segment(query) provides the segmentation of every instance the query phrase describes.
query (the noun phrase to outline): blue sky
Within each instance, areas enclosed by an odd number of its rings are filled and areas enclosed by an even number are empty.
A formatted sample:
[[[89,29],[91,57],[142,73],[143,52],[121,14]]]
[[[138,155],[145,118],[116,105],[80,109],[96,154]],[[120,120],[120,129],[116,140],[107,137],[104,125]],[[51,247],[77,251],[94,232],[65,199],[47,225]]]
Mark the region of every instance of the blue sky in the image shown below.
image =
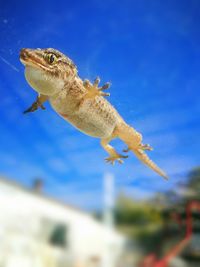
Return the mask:
[[[199,88],[200,84],[200,2],[196,0],[151,1],[145,0],[135,1],[97,1],[12,1],[8,0],[0,2],[0,90],[1,94],[0,115],[0,173],[29,187],[34,177],[42,177],[45,181],[45,189],[46,193],[86,209],[100,208],[102,204],[102,176],[108,172],[115,174],[116,193],[122,190],[134,198],[139,199],[147,198],[158,192],[174,189],[178,182],[184,181],[188,171],[199,164],[200,156],[200,126],[199,122],[200,112]],[[80,77],[92,80],[97,76],[101,77],[102,82],[112,81],[110,101],[117,109],[127,122],[143,134],[144,143],[149,143],[154,147],[154,151],[150,152],[150,157],[169,174],[170,180],[166,182],[152,171],[144,166],[131,154],[123,165],[108,166],[103,160],[107,155],[100,146],[98,139],[94,139],[79,132],[59,117],[47,103],[45,111],[40,110],[33,114],[24,116],[22,112],[35,100],[36,94],[27,84],[23,74],[24,68],[19,61],[19,50],[23,47],[37,48],[52,47],[60,50],[66,54],[77,64]],[[112,143],[120,152],[125,146],[117,140]]]

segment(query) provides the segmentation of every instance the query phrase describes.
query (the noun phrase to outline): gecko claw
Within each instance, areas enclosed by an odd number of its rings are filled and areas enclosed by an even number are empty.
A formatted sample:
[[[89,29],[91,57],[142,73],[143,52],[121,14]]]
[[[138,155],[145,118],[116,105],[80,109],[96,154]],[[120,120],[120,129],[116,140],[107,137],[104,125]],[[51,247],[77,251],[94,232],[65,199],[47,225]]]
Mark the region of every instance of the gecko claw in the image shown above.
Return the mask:
[[[124,159],[128,158],[128,156],[122,155],[115,155],[117,156],[112,156],[105,159],[105,160],[107,163],[111,163],[113,166],[116,160],[119,164],[121,164],[125,161],[122,160],[122,157]]]
[[[22,113],[25,114],[36,111],[39,107],[43,110],[47,109],[43,106],[44,105],[38,102],[40,101],[37,101],[33,103],[32,106],[27,109]]]
[[[139,147],[140,149],[145,150],[151,151],[154,149],[148,144],[141,144]]]
[[[123,151],[124,153],[128,153],[130,150],[130,148],[128,146],[125,150],[124,148]]]
[[[142,150],[146,150],[151,151],[154,149],[148,144],[140,144],[138,148]],[[131,149],[128,147],[122,151],[125,153],[128,153]]]
[[[109,88],[110,88],[111,84],[112,83],[108,82],[101,87],[100,86],[99,90],[102,90],[100,91],[105,90]]]
[[[23,114],[26,114],[27,113],[36,111],[38,108],[37,102],[34,102],[31,107],[30,107],[23,112]]]
[[[97,78],[94,80],[93,86],[98,87],[98,86],[100,82],[100,78],[99,77],[95,77]]]
[[[104,96],[110,96],[110,93],[103,93],[102,91],[101,95]]]
[[[46,109],[44,105],[41,104],[40,106],[42,110],[45,110]]]

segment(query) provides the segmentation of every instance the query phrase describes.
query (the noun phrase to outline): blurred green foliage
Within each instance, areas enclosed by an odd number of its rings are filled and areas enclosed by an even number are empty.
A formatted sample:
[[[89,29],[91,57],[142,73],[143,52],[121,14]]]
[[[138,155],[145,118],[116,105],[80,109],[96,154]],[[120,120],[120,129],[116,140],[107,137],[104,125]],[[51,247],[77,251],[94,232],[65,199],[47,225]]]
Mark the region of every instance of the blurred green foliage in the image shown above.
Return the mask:
[[[187,188],[190,189],[191,193],[193,193],[193,198],[197,199],[195,200],[200,200],[200,167],[197,167],[195,168],[189,173],[188,178]]]
[[[151,223],[159,224],[162,222],[162,218],[160,212],[161,211],[152,204],[154,203],[148,202],[139,202],[139,203],[135,201],[131,198],[124,195],[125,194],[120,194],[120,195],[117,200],[115,210],[115,215],[116,221],[118,225],[124,225],[122,224],[128,225],[132,225],[137,226],[135,225],[142,226],[146,226]]]
[[[188,173],[186,181],[179,184],[172,190],[163,194],[158,194],[148,201],[138,202],[124,194],[120,194],[117,199],[115,208],[114,210],[116,225],[120,231],[127,235],[130,239],[137,240],[142,246],[145,251],[157,251],[157,254],[161,254],[164,247],[169,243],[171,248],[173,241],[176,243],[181,239],[185,232],[185,228],[181,229],[178,223],[172,216],[172,212],[179,213],[181,212],[185,214],[185,208],[187,203],[193,200],[200,200],[200,167],[197,167]]]
[[[116,204],[114,211],[115,215],[115,221],[118,228],[122,232],[130,239],[138,241],[142,246],[144,250],[151,250],[154,246],[160,242],[162,225],[163,225],[162,214],[162,205],[155,205],[154,201],[142,202],[138,202],[131,198],[123,194],[120,194],[117,199]]]

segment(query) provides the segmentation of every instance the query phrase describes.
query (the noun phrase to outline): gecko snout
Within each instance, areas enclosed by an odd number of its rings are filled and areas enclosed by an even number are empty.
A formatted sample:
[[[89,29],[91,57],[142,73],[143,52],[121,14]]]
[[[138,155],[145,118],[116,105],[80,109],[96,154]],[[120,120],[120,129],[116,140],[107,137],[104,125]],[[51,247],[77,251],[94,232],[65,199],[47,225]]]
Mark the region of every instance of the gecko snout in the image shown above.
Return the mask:
[[[26,60],[28,57],[30,53],[30,49],[24,48],[23,47],[20,51],[20,60]]]

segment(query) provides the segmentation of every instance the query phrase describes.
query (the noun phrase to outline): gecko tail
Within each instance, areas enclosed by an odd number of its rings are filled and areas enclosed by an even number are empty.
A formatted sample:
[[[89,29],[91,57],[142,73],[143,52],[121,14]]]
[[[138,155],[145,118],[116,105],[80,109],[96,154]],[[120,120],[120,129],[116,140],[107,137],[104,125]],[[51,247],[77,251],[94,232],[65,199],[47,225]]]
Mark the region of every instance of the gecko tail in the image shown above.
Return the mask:
[[[168,179],[168,177],[165,172],[164,172],[149,158],[147,154],[145,154],[144,149],[149,150],[150,150],[150,146],[146,145],[146,148],[143,148],[142,150],[141,146],[145,147],[145,145],[142,145],[142,135],[133,128],[124,122],[123,121],[117,126],[115,134],[125,143],[126,143],[128,147],[128,151],[131,150],[141,162],[142,162],[161,176],[166,179]]]
[[[164,178],[168,180],[168,178],[167,174],[158,167],[148,156],[142,149],[132,149],[132,151],[141,162],[142,162],[150,168],[160,175]]]

